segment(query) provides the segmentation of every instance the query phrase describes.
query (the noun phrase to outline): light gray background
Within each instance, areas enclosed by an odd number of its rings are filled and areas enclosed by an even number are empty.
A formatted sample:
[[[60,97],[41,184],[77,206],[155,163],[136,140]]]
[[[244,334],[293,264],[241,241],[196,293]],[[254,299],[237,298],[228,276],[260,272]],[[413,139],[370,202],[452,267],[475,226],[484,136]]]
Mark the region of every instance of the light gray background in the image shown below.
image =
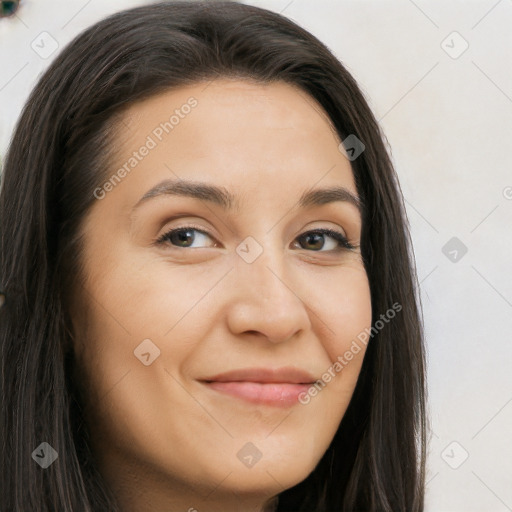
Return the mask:
[[[329,46],[357,79],[386,134],[405,197],[417,261],[427,336],[430,411],[432,427],[428,465],[427,511],[512,511],[512,376],[512,279],[509,266],[512,244],[512,0],[467,1],[371,1],[255,0],[248,2],[280,12],[304,26]],[[38,77],[65,44],[81,30],[113,11],[149,2],[130,0],[26,0],[15,19],[0,21],[0,156],[4,155],[17,115]],[[45,59],[30,47],[33,42],[48,51],[50,42],[41,43],[41,32],[48,32],[60,47]],[[455,236],[454,245],[445,245]]]

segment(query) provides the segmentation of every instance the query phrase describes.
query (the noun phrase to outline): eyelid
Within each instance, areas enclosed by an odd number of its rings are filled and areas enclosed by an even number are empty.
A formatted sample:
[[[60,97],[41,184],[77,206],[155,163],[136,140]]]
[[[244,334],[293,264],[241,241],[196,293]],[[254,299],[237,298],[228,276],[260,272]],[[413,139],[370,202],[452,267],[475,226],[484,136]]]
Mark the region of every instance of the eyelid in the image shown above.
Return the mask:
[[[351,243],[347,235],[335,229],[329,228],[313,228],[305,231],[296,237],[297,238],[306,234],[311,233],[321,233],[329,236],[337,241],[340,245],[337,250],[345,249],[350,250],[354,250],[360,247],[358,246],[360,245]],[[312,251],[315,252],[332,252],[330,251]]]
[[[216,240],[214,235],[209,231],[205,229],[201,226],[195,225],[192,223],[184,225],[181,225],[167,229],[163,234],[157,237],[154,241],[155,244],[165,243],[165,238],[172,233],[179,230],[193,229],[212,238],[214,240]]]
[[[347,250],[353,251],[359,248],[359,244],[351,243],[347,236],[342,232],[335,229],[323,227],[307,229],[297,235],[294,239],[294,243],[302,236],[312,233],[319,233],[332,237],[338,244],[338,248],[325,251],[307,251],[310,252],[316,252],[320,253],[324,252],[329,253]],[[173,227],[169,229],[159,236],[154,241],[155,244],[165,244],[168,236],[176,231],[191,229],[208,236],[214,240],[217,243],[215,236],[208,230],[191,223],[189,224]],[[190,249],[189,247],[181,248],[177,246],[172,246],[173,248],[180,249]],[[209,247],[200,247],[203,248],[211,248]]]

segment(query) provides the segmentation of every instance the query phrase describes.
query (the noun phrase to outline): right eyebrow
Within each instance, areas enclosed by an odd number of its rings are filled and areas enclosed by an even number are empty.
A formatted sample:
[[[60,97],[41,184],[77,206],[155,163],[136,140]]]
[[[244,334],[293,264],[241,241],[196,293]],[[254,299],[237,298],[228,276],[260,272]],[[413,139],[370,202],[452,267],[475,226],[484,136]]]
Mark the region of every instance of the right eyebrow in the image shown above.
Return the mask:
[[[358,209],[361,214],[362,210],[362,202],[359,197],[344,187],[338,186],[334,186],[332,187],[309,190],[302,195],[299,201],[299,206],[302,208],[314,205],[322,205],[338,201],[350,203]]]
[[[169,195],[184,196],[208,201],[216,204],[227,210],[232,210],[239,205],[235,197],[225,189],[216,185],[206,183],[183,180],[176,180],[168,179],[159,183],[146,192],[134,206],[132,211],[139,207],[143,203],[152,198],[164,195]]]

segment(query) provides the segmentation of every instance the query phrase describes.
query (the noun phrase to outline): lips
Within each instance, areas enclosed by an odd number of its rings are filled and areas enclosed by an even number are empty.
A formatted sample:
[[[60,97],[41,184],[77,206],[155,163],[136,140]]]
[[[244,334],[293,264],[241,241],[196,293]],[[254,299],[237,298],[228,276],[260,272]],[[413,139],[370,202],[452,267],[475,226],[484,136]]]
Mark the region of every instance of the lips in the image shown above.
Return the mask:
[[[311,374],[303,370],[292,367],[285,367],[276,369],[260,368],[246,368],[223,373],[199,380],[210,389],[220,393],[225,394],[253,403],[284,407],[288,407],[298,403],[299,395],[307,390],[316,380]]]

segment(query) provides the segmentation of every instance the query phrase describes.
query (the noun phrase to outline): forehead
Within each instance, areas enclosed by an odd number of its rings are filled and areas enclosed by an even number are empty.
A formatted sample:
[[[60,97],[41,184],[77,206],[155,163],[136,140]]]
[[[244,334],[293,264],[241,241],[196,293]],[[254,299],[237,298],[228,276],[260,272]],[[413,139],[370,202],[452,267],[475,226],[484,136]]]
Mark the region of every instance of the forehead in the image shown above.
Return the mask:
[[[240,125],[238,115],[251,116],[253,122],[245,125],[248,129],[257,126],[273,129],[277,125],[281,128],[292,128],[298,125],[303,126],[307,122],[309,132],[321,127],[330,129],[333,138],[337,136],[326,113],[314,98],[296,86],[282,81],[267,83],[261,83],[250,80],[241,80],[230,78],[221,78],[206,82],[201,82],[168,90],[131,105],[125,112],[124,122],[130,125],[132,121],[142,121],[155,118],[167,119],[175,109],[179,110],[191,97],[196,99],[198,108],[193,108],[195,120],[207,121],[210,117],[223,113],[223,117],[215,119],[221,125]]]
[[[292,194],[295,188],[301,193],[317,184],[324,186],[342,185],[356,194],[350,162],[339,149],[340,141],[326,113],[314,99],[296,87],[283,82],[265,84],[229,79],[219,79],[166,91],[130,106],[124,113],[118,129],[114,168],[119,168],[131,159],[137,159],[136,164],[129,173],[129,188],[145,191],[164,179],[188,179],[218,184],[248,197],[256,197],[264,190],[275,195]],[[149,147],[142,158],[133,154],[145,147]]]

